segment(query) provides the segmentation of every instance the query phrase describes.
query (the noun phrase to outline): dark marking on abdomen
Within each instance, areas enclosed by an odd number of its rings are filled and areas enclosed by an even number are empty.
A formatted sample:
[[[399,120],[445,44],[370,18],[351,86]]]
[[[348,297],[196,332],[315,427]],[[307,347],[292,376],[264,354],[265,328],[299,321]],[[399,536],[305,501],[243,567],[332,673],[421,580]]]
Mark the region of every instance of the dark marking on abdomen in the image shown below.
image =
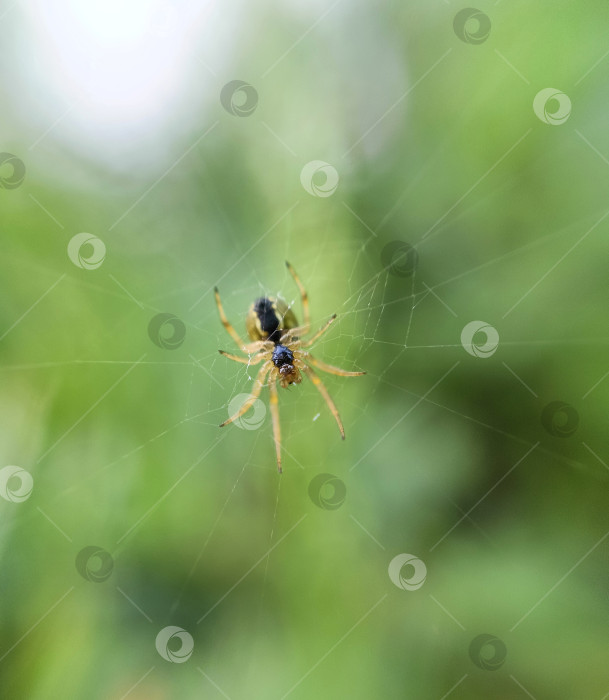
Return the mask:
[[[278,331],[280,323],[275,309],[271,300],[267,298],[258,298],[254,304],[254,311],[259,321],[261,331],[269,337],[267,338],[273,342],[277,342],[281,334]]]

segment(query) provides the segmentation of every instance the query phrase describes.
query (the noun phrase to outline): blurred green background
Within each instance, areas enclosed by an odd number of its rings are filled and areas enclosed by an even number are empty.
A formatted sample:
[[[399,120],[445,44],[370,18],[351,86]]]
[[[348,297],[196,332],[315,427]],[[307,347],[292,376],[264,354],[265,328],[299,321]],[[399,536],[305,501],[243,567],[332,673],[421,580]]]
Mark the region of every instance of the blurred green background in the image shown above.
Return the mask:
[[[455,698],[602,698],[609,692],[608,641],[609,464],[606,419],[609,384],[607,257],[609,162],[606,2],[477,2],[478,18],[454,19],[464,6],[451,1],[365,2],[99,2],[7,0],[0,10],[2,142],[0,205],[2,228],[0,323],[2,462],[28,471],[34,484],[28,497],[27,478],[1,471],[0,672],[6,698]],[[222,359],[217,350],[237,351],[218,319],[212,289],[219,285],[228,316],[241,334],[248,304],[263,294],[281,294],[302,318],[297,290],[283,263],[292,262],[309,291],[314,328],[336,311],[340,318],[316,347],[316,356],[341,367],[368,371],[362,378],[324,377],[346,427],[344,444],[322,398],[308,382],[280,393],[285,473],[277,474],[268,412],[259,429],[219,428],[235,395],[250,391],[254,369]],[[546,123],[533,112],[534,96],[550,86],[569,96],[571,112],[562,124]],[[460,338],[464,326],[478,319],[496,329],[500,343],[487,358],[467,353]],[[414,591],[391,581],[387,566],[403,552],[423,560],[428,576]],[[335,191],[314,197],[301,183],[301,170],[317,159],[330,165],[340,178]],[[68,257],[68,243],[82,231],[102,240],[105,252],[89,270]],[[151,341],[148,325],[160,312],[177,316],[177,348]],[[332,474],[346,486],[346,498],[333,502],[333,488],[317,475]],[[223,101],[222,88],[235,79],[252,85]],[[166,643],[156,636],[171,625],[187,633]],[[317,172],[308,189],[329,182]],[[500,642],[477,643],[483,633]],[[484,348],[484,332],[471,342]],[[84,260],[96,252],[85,243]]]

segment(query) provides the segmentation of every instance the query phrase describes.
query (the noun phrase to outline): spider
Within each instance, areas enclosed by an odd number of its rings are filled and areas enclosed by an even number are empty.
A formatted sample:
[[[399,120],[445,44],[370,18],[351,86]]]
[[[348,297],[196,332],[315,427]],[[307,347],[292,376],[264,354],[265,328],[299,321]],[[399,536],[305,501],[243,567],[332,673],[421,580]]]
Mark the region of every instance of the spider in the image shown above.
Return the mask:
[[[295,315],[283,299],[272,297],[261,297],[252,303],[246,317],[246,330],[252,343],[245,344],[226,317],[217,286],[214,290],[216,302],[222,324],[241,350],[247,354],[248,358],[234,355],[219,349],[220,354],[234,361],[249,365],[263,363],[259,371],[250,394],[238,411],[219,426],[222,427],[236,420],[254,404],[264,386],[268,383],[270,394],[270,405],[278,471],[282,473],[281,452],[281,439],[278,402],[277,381],[282,388],[301,383],[303,374],[307,376],[324,398],[338,425],[342,439],[345,439],[344,428],[337,409],[325,386],[311,365],[325,372],[340,376],[361,376],[366,372],[349,372],[316,359],[305,348],[311,347],[328,329],[337,317],[336,313],[308,340],[300,339],[311,331],[308,295],[302,283],[291,265],[286,260],[286,265],[299,290],[303,308],[304,324],[299,326]]]

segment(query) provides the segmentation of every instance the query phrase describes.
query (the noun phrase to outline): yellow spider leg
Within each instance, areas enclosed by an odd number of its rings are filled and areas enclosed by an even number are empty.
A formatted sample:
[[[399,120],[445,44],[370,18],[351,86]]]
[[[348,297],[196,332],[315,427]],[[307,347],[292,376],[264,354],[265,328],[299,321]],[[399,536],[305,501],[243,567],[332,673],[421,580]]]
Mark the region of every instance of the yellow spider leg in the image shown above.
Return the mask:
[[[273,341],[265,340],[260,340],[247,344],[249,345],[244,346],[244,350],[249,354],[253,354],[264,349],[267,350],[273,349],[275,345]]]
[[[275,378],[269,383],[270,395],[270,407],[272,419],[273,432],[273,436],[275,444],[276,456],[279,473],[282,473],[281,452],[281,437],[278,402],[278,394]]]
[[[303,370],[307,376],[313,383],[325,400],[336,420],[343,440],[345,439],[344,428],[337,409],[324,384],[311,367],[304,365]]]
[[[259,363],[265,357],[265,353],[259,354],[251,358],[242,357],[231,354],[222,350],[219,350],[219,353],[227,358],[237,362],[249,365],[254,365]]]
[[[241,349],[245,348],[245,344],[228,320],[224,311],[220,298],[219,291],[216,286],[214,289],[215,298],[219,313],[221,321],[223,325],[229,334]]]
[[[308,340],[302,343],[302,347],[309,347],[315,343],[328,329],[332,323],[333,323],[337,316],[336,314],[333,314],[327,322]]]
[[[294,338],[299,338],[302,334],[303,327],[299,327],[290,329],[284,333],[280,338],[280,344],[289,344],[296,343],[300,344],[300,340],[294,340]]]
[[[253,404],[258,397],[264,384],[266,378],[273,364],[272,361],[267,361],[261,368],[259,371],[251,392],[249,396],[237,412],[232,416],[222,423],[219,427],[222,427],[234,421],[246,412]]]
[[[301,334],[303,335],[309,332],[310,328],[310,315],[308,295],[301,281],[289,262],[286,261],[286,265],[296,284],[300,292],[303,310],[304,324],[301,328]]]
[[[353,372],[344,370],[335,366],[326,363],[315,358],[309,352],[296,352],[295,357],[301,356],[306,358],[306,361],[309,362],[321,370],[325,372],[339,376],[349,377],[365,375],[367,373],[363,371],[357,371]]]

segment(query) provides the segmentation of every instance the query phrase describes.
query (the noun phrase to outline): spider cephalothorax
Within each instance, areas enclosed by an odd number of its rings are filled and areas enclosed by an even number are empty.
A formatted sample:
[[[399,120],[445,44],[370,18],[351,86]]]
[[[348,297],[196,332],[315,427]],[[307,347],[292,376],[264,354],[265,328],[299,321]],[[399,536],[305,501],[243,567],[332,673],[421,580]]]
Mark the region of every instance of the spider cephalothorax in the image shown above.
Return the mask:
[[[251,305],[246,318],[246,327],[251,343],[245,344],[225,316],[217,287],[215,295],[221,321],[228,332],[248,358],[218,351],[228,358],[248,365],[262,363],[250,395],[235,414],[221,424],[220,428],[234,421],[246,412],[258,397],[263,386],[268,382],[278,469],[281,473],[281,443],[277,389],[276,382],[283,388],[302,382],[302,372],[310,379],[322,395],[336,420],[343,440],[345,436],[340,416],[325,386],[310,365],[339,376],[360,376],[366,372],[349,372],[327,364],[316,359],[304,349],[313,345],[336,319],[336,313],[307,341],[300,339],[310,331],[310,322],[308,296],[301,282],[290,264],[285,263],[300,291],[304,316],[304,325],[299,326],[292,310],[282,299],[271,297],[261,297]]]
[[[294,383],[298,384],[302,381],[301,374],[298,367],[298,351],[290,349],[289,347],[278,343],[275,347],[272,353],[272,362],[279,371],[279,380],[282,387],[285,388],[289,385]]]

